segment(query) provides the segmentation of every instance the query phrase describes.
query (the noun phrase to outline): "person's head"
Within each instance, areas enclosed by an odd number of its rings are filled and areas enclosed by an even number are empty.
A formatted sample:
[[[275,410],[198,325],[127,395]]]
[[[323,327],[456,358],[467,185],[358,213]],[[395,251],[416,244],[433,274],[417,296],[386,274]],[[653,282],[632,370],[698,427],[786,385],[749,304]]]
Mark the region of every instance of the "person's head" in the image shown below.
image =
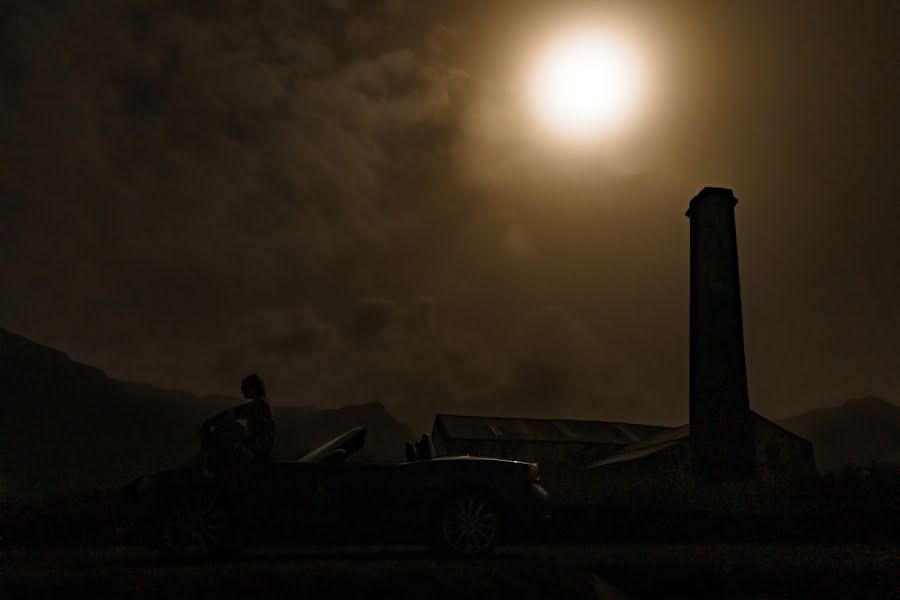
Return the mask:
[[[264,384],[262,378],[254,372],[244,378],[241,383],[241,391],[246,399],[255,399],[264,398],[266,394]]]

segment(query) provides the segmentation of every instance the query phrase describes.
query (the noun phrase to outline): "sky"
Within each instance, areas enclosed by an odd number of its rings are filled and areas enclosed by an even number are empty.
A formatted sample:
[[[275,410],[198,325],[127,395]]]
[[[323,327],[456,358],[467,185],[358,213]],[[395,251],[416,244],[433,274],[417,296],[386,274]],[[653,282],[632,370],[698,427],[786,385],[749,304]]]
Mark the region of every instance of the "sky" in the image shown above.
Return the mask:
[[[705,185],[734,189],[751,407],[775,419],[869,393],[900,400],[900,202],[898,175],[898,11],[887,2],[475,2],[229,0],[11,1],[0,12],[0,326],[53,346],[116,377],[202,393],[237,393],[241,376],[255,369],[266,378],[273,404],[332,406],[378,400],[405,419],[426,423],[434,412],[590,418],[676,424],[687,419],[688,325],[688,201]],[[619,127],[588,142],[555,137],[530,109],[524,83],[547,39],[584,24],[596,24],[626,39],[640,57],[643,92]]]

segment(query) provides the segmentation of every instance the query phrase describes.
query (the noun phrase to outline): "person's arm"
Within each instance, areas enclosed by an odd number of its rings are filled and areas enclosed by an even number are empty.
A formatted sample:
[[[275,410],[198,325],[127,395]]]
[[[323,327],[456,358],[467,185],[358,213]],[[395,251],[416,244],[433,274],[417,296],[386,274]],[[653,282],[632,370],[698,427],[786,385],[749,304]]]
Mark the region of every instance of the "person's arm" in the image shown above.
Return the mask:
[[[250,408],[252,404],[252,401],[250,401],[231,408],[230,411],[230,418],[236,420],[244,419],[242,420],[247,420],[250,413]]]
[[[204,423],[204,428],[207,428],[214,423],[227,420],[233,420],[246,419],[249,413],[250,401],[227,409],[207,419]]]

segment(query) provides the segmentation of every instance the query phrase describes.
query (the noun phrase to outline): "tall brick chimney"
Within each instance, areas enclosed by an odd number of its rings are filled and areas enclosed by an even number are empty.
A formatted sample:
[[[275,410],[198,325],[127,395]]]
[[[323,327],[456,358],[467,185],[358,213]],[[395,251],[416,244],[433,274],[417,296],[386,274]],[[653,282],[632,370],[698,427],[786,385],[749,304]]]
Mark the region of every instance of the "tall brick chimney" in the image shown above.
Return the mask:
[[[686,215],[690,220],[690,375],[689,388],[692,459],[694,475],[700,480],[713,481],[737,480],[752,477],[755,469],[753,436],[746,375],[734,208],[737,202],[730,189],[706,187],[692,199]]]

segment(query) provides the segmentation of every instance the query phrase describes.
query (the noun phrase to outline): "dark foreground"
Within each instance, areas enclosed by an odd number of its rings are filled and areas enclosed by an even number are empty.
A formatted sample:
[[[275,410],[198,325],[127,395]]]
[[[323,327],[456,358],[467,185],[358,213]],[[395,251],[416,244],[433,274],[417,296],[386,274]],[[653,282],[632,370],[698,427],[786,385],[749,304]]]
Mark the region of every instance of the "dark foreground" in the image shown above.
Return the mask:
[[[897,545],[709,544],[615,544],[607,545],[552,545],[500,548],[494,557],[483,560],[436,560],[421,549],[358,547],[339,550],[316,548],[268,548],[251,550],[229,562],[176,565],[140,548],[68,548],[16,549],[4,551],[0,595],[3,599],[85,597],[95,600],[106,598],[403,598],[429,600],[439,598],[566,598],[722,597],[743,598],[774,597],[889,598],[899,595],[900,549]]]

